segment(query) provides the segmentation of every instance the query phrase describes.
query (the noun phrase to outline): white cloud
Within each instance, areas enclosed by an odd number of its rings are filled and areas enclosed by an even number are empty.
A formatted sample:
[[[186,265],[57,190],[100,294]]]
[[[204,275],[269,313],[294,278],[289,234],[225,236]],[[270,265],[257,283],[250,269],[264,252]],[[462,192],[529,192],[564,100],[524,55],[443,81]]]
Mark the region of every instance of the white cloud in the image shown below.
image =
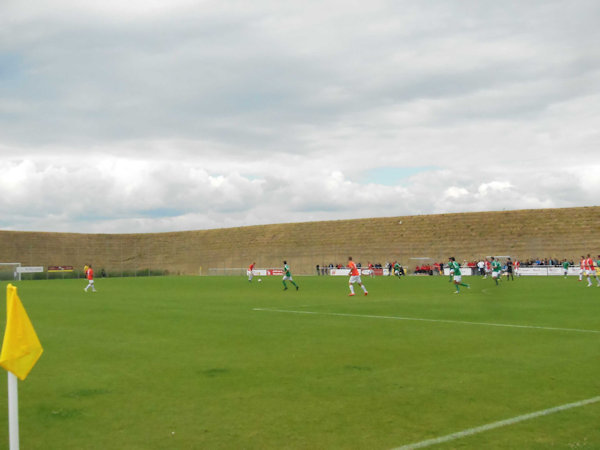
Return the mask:
[[[459,187],[453,186],[451,186],[445,190],[444,194],[446,198],[446,199],[451,200],[460,199],[461,197],[465,197],[469,195],[469,191],[467,189]]]
[[[600,120],[600,49],[590,44],[600,37],[596,21],[600,5],[587,0],[574,1],[567,10],[560,1],[504,2],[382,2],[217,2],[213,1],[81,2],[62,0],[51,3],[9,1],[0,5],[0,161],[5,169],[0,186],[0,228],[103,232],[162,231],[326,219],[523,208],[595,205],[600,181],[597,124]],[[403,179],[402,184],[360,183],[368,172],[385,167],[432,168]]]
[[[511,182],[505,181],[492,181],[488,183],[484,183],[479,186],[477,190],[478,194],[476,195],[483,197],[488,196],[486,195],[502,194],[509,190],[512,186]]]

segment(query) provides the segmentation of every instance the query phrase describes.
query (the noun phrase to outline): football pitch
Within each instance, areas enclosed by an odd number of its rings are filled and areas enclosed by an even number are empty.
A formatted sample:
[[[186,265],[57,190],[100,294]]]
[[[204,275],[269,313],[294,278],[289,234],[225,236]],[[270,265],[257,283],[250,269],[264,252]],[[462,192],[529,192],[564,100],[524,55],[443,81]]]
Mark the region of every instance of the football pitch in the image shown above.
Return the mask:
[[[600,448],[600,287],[587,288],[575,278],[531,277],[496,284],[490,279],[463,277],[473,286],[457,295],[447,277],[362,277],[370,295],[348,297],[347,277],[295,277],[301,289],[283,291],[280,277],[264,277],[249,284],[245,277],[172,277],[96,279],[97,293],[84,293],[85,280],[26,281],[15,283],[45,351],[25,382],[19,382],[20,436],[22,449],[394,449],[398,448],[477,449]],[[0,449],[8,445],[6,387],[0,393]]]

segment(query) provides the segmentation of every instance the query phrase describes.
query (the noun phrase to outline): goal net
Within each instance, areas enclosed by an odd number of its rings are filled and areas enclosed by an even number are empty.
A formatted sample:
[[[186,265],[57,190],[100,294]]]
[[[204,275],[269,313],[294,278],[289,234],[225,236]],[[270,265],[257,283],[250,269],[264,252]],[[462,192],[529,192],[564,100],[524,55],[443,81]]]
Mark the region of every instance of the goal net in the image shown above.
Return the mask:
[[[0,280],[5,281],[21,281],[21,273],[16,268],[21,267],[21,263],[0,263]]]

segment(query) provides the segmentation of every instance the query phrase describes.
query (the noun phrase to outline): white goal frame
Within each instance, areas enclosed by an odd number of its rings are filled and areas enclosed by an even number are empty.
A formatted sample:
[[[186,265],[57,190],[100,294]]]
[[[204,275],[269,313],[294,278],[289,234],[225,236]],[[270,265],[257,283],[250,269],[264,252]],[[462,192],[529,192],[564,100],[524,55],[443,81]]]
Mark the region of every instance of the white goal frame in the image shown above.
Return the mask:
[[[4,267],[13,267],[15,268],[13,272],[13,280],[16,281],[21,281],[21,272],[17,271],[16,268],[22,266],[20,262],[15,262],[11,263],[5,262],[7,263],[0,262],[0,270]]]

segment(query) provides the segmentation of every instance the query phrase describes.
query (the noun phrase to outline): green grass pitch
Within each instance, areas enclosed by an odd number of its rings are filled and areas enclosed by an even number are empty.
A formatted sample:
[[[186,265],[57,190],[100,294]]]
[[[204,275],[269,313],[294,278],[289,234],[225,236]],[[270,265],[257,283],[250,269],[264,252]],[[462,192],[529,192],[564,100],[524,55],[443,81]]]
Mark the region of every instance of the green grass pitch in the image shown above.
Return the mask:
[[[83,293],[84,280],[23,281],[15,284],[46,351],[25,382],[19,382],[21,449],[391,449],[598,396],[600,391],[600,288],[560,277],[521,278],[496,287],[491,279],[464,277],[473,286],[457,295],[446,277],[363,278],[370,295],[348,297],[347,277],[296,277],[301,289],[283,291],[280,277],[263,277],[250,283],[243,277],[177,277],[96,279],[97,293]],[[431,446],[437,449],[600,448],[600,401]],[[6,390],[0,389],[0,449],[8,445]]]

